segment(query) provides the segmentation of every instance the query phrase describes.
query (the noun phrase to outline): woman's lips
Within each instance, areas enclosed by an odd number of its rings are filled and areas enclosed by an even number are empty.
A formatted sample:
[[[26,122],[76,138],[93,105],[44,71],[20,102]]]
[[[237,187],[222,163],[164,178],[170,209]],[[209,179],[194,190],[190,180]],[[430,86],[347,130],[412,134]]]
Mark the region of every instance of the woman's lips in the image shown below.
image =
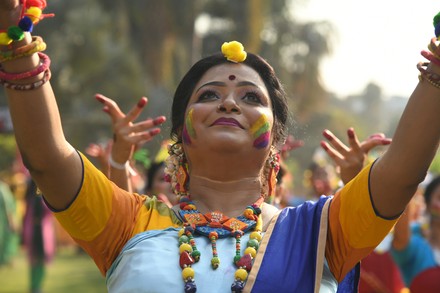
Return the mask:
[[[216,120],[211,126],[218,125],[231,126],[238,127],[243,129],[243,126],[236,120],[232,118],[220,118]]]

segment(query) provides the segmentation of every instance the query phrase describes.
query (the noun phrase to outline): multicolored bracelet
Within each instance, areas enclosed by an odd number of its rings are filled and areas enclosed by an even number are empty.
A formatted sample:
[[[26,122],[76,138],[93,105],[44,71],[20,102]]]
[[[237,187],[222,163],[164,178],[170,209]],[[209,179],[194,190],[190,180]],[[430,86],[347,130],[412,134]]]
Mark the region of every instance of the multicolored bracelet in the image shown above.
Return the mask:
[[[47,70],[50,66],[51,61],[49,57],[45,54],[38,51],[38,55],[40,59],[41,63],[39,66],[31,70],[25,72],[17,73],[10,73],[3,71],[0,66],[0,79],[9,81],[12,80],[17,80],[24,79],[36,76],[41,73]]]
[[[431,38],[430,42],[428,46],[429,52],[424,50],[421,51],[421,55],[431,62],[420,62],[417,64],[417,68],[420,72],[418,77],[420,82],[425,80],[433,86],[440,89],[440,74],[435,73],[428,70],[428,66],[431,64],[440,67],[440,51],[439,47],[440,27],[440,12],[434,16],[433,23],[435,30],[435,37]]]
[[[14,60],[22,57],[29,56],[35,53],[44,51],[47,47],[46,44],[40,36],[33,36],[32,38],[32,42],[23,46],[16,48],[12,50],[4,51],[0,51],[0,63],[7,61]]]
[[[38,88],[45,84],[46,82],[50,80],[51,76],[51,72],[48,68],[44,73],[44,74],[43,78],[35,82],[27,84],[17,84],[9,82],[5,80],[0,80],[0,85],[4,86],[4,87],[9,89],[22,91],[33,90]]]
[[[32,32],[34,26],[41,20],[48,17],[53,17],[55,14],[42,14],[42,10],[47,6],[46,0],[21,0],[22,8],[20,19],[17,25],[11,25],[8,29],[4,30],[0,30],[0,45],[10,45],[14,41],[19,41],[23,39],[25,32]]]

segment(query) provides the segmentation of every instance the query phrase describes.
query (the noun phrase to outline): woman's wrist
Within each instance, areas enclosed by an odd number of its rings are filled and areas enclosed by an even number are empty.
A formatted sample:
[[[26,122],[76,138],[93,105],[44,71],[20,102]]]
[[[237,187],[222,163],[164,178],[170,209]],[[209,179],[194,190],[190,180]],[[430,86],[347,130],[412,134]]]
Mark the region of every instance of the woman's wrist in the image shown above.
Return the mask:
[[[128,160],[123,163],[119,163],[114,160],[112,156],[113,155],[110,155],[108,161],[110,166],[116,169],[121,170],[126,170],[129,165],[129,164]]]

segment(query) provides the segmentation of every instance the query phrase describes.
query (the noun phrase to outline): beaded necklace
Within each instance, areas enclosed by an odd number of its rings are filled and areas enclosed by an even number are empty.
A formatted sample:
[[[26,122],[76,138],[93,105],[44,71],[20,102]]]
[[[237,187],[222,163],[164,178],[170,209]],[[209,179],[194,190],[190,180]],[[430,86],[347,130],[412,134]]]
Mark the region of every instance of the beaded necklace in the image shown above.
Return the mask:
[[[255,257],[262,238],[261,232],[262,228],[261,206],[265,200],[262,195],[254,204],[247,206],[242,215],[235,218],[229,218],[220,212],[216,211],[205,214],[200,213],[194,203],[186,195],[181,197],[179,201],[180,207],[179,213],[184,223],[184,227],[178,232],[180,258],[178,263],[182,269],[182,276],[185,283],[184,289],[185,293],[195,293],[197,290],[194,277],[195,273],[191,266],[200,260],[201,254],[195,243],[194,234],[198,234],[207,237],[211,241],[212,253],[211,266],[214,270],[218,268],[220,264],[220,260],[217,253],[216,242],[218,238],[234,237],[236,241],[236,250],[233,262],[236,266],[235,279],[231,286],[231,292],[239,293],[243,291],[248,274],[252,267],[252,261]],[[245,233],[253,228],[243,256],[240,255],[241,247],[241,238]]]

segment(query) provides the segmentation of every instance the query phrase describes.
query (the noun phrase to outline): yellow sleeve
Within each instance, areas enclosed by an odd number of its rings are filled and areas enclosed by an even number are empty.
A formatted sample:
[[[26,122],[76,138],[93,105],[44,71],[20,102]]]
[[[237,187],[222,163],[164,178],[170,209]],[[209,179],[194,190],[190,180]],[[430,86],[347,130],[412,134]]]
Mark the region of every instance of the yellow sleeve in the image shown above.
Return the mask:
[[[161,229],[178,226],[179,222],[172,211],[164,204],[154,198],[150,199],[146,196],[130,193],[119,188],[91,163],[85,156],[81,154],[83,165],[83,181],[79,193],[73,202],[66,210],[55,213],[56,218],[77,243],[89,253],[103,274],[107,271],[128,240],[138,233],[153,229]]]
[[[326,253],[326,257],[332,272],[338,281],[341,281],[345,276],[358,262],[372,251],[392,229],[398,219],[385,219],[379,216],[375,213],[371,199],[369,188],[369,176],[372,163],[367,166],[351,181],[336,193],[333,199],[330,207],[329,222],[329,232],[327,236]]]

